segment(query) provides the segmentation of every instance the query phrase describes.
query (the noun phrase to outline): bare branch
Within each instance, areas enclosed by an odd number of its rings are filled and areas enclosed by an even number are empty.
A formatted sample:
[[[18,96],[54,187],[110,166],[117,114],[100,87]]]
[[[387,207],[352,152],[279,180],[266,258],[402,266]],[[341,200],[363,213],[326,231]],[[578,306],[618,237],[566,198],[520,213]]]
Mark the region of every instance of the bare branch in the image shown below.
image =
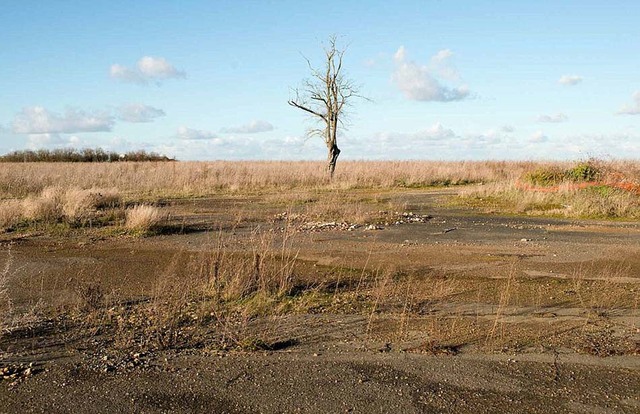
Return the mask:
[[[325,119],[325,116],[310,109],[304,106],[299,104],[296,102],[292,100],[288,101],[289,105],[293,106],[300,109],[312,114],[312,115]]]

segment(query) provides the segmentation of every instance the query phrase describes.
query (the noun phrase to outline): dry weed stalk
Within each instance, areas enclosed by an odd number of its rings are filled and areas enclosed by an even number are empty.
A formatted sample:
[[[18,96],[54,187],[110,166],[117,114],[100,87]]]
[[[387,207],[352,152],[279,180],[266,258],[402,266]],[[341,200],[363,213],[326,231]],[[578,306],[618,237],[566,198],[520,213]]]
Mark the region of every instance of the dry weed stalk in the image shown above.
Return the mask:
[[[280,296],[286,294],[292,289],[294,269],[298,253],[292,247],[294,234],[291,228],[286,227],[281,235],[270,232],[261,232],[259,228],[254,229],[246,247],[242,250],[251,254],[230,254],[219,248],[214,254],[213,269],[211,278],[214,282],[213,290],[225,300],[237,300],[256,294],[261,294],[267,296]],[[225,242],[219,241],[217,246],[223,246]]]
[[[148,301],[142,305],[117,315],[118,343],[125,347],[140,346],[146,348],[163,349],[186,346],[199,340],[198,327],[208,324],[215,328],[218,346],[225,348],[229,346],[240,346],[255,334],[246,329],[248,323],[256,314],[265,315],[277,310],[278,301],[292,290],[294,270],[297,253],[292,249],[291,232],[280,236],[273,233],[262,233],[256,229],[248,242],[242,244],[239,251],[232,251],[231,246],[235,240],[227,239],[221,231],[214,250],[196,255],[195,260],[183,252],[175,255],[166,269],[155,281]],[[186,276],[179,272],[179,268],[189,269]]]
[[[495,316],[493,325],[487,334],[485,341],[485,345],[495,338],[499,327],[500,329],[500,339],[504,339],[504,314],[510,303],[513,284],[514,286],[516,280],[515,277],[516,273],[515,262],[512,266],[507,278],[505,284],[500,292],[500,295],[498,305]]]
[[[13,316],[14,310],[13,303],[9,293],[8,283],[11,267],[13,263],[13,256],[10,245],[7,251],[8,256],[4,267],[0,273],[0,331],[7,329]]]
[[[375,273],[374,284],[374,298],[369,315],[366,331],[368,336],[371,336],[373,327],[374,320],[383,299],[389,296],[389,289],[392,289],[393,275],[389,270],[382,272],[378,269]]]

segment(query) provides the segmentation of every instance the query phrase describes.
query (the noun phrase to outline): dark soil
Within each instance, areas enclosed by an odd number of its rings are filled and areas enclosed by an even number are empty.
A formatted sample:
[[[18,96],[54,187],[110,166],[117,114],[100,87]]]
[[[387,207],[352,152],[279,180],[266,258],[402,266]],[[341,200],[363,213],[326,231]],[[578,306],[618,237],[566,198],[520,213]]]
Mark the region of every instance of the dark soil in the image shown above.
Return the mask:
[[[231,241],[224,248],[240,255],[247,252],[232,240],[247,240],[259,232],[278,234],[283,224],[272,218],[284,209],[257,196],[250,199],[230,197],[166,202],[174,218],[168,231],[144,238],[113,236],[95,229],[65,237],[40,234],[25,236],[2,234],[1,263],[7,263],[8,287],[15,318],[22,318],[0,336],[0,412],[218,412],[222,413],[331,412],[587,413],[640,413],[640,309],[640,224],[633,223],[483,215],[473,211],[445,206],[448,191],[408,191],[385,195],[415,214],[431,216],[426,222],[382,225],[382,229],[302,231],[295,235],[294,248],[300,264],[296,272],[298,289],[314,293],[292,299],[300,309],[267,316],[253,315],[236,327],[201,324],[173,346],[138,348],[120,345],[117,331],[84,319],[88,315],[104,315],[102,307],[130,306],[148,301],[158,276],[168,272],[183,279],[198,272],[200,262],[218,247],[221,233]],[[230,332],[245,335],[231,347],[221,346],[221,337]],[[239,221],[236,211],[242,210],[245,218]],[[384,276],[394,283],[382,284]]]

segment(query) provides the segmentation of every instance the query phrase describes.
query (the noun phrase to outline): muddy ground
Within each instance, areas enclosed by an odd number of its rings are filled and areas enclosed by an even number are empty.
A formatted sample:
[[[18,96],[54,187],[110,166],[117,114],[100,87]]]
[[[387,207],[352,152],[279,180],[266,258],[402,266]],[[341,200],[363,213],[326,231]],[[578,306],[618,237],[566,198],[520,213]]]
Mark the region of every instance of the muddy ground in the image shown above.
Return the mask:
[[[0,382],[0,412],[461,412],[505,412],[640,413],[640,224],[634,222],[574,220],[484,214],[446,203],[453,191],[412,191],[383,193],[382,198],[402,207],[397,213],[380,206],[376,225],[338,225],[301,219],[284,221],[282,213],[293,211],[264,197],[219,197],[191,200],[167,200],[164,205],[171,213],[171,226],[156,235],[144,237],[113,235],[98,229],[57,235],[37,230],[29,234],[3,234],[1,254],[15,321],[0,335],[0,365],[5,379]],[[79,311],[78,294],[97,284],[107,295],[105,309],[149,300],[160,276],[170,273],[185,278],[198,271],[203,259],[221,249],[243,255],[243,241],[268,235],[281,238],[285,227],[291,232],[288,251],[297,260],[296,282],[310,292],[290,299],[292,306],[274,313],[259,314],[230,322],[223,328],[236,338],[253,338],[252,346],[220,347],[221,327],[200,322],[192,333],[197,340],[176,342],[169,346],[136,347],[113,338],[114,332]],[[402,222],[404,217],[421,217],[413,222]]]

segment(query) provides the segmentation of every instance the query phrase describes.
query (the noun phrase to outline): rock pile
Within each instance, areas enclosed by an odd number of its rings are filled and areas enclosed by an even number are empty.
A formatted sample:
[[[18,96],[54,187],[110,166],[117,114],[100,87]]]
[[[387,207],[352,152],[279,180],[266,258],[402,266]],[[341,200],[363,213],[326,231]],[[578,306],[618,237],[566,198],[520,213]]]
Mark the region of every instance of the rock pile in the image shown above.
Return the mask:
[[[412,212],[406,212],[378,211],[368,224],[351,223],[347,221],[309,221],[308,217],[303,214],[285,212],[277,214],[273,217],[273,222],[282,221],[287,221],[297,224],[296,231],[303,232],[344,231],[353,231],[358,229],[369,230],[382,230],[387,226],[391,226],[415,223],[427,223],[433,216],[416,214]]]
[[[297,231],[310,232],[317,232],[330,230],[345,231],[352,231],[357,229],[362,226],[354,223],[342,222],[306,222],[297,227]]]
[[[151,353],[139,352],[132,352],[120,355],[118,354],[107,355],[109,354],[102,354],[88,355],[88,361],[86,361],[85,366],[95,371],[107,373],[109,372],[124,371],[126,372],[134,369],[149,368],[152,357]]]
[[[31,376],[35,373],[35,369],[33,363],[27,364],[14,364],[4,367],[0,367],[0,379],[4,380],[11,381],[10,385],[14,385],[23,380]]]
[[[392,225],[398,225],[414,223],[425,223],[432,219],[433,217],[429,215],[424,215],[416,214],[412,212],[385,211],[381,210],[378,214],[380,218],[378,224],[383,224],[387,226]]]

